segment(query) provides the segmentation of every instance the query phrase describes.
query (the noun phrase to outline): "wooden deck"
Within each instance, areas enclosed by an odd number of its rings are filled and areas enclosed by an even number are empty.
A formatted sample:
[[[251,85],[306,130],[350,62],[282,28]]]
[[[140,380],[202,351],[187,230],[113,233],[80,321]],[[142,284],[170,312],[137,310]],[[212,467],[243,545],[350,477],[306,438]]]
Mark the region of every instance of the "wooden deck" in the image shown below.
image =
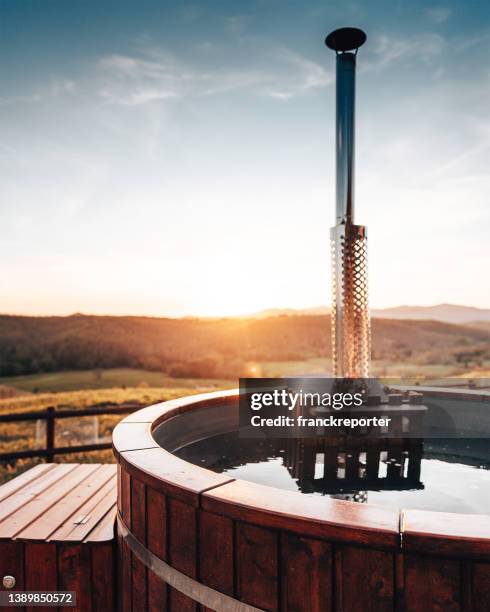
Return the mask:
[[[0,487],[0,577],[11,575],[15,577],[16,584],[13,590],[54,590],[77,591],[77,607],[68,609],[88,612],[98,610],[106,612],[115,609],[115,536],[114,531],[116,511],[116,466],[96,464],[40,464]]]

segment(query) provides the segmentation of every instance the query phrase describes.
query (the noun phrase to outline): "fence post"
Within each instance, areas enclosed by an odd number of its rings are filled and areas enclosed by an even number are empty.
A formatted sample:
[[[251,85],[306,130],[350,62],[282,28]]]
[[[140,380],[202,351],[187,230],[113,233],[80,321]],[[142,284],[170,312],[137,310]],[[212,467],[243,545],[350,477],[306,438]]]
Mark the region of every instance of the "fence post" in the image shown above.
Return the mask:
[[[53,448],[54,450],[55,430],[55,407],[47,407],[46,428],[46,448],[47,452],[46,457],[46,462],[52,462],[54,457]]]

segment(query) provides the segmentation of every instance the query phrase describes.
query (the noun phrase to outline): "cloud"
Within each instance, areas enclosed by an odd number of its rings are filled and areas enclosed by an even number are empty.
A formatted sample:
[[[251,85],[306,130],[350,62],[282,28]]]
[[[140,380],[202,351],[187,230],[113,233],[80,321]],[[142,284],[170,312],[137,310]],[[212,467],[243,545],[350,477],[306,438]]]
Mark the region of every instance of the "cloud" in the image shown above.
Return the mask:
[[[440,24],[444,23],[449,19],[452,14],[452,10],[448,7],[438,6],[440,7],[434,7],[428,10],[427,13],[428,17],[436,24]]]
[[[45,85],[38,90],[30,94],[23,94],[1,97],[0,98],[0,106],[8,106],[22,104],[34,104],[48,99],[57,97],[65,94],[74,92],[76,85],[73,80],[65,79],[53,79],[46,85]]]
[[[367,69],[377,69],[387,67],[395,62],[399,63],[415,59],[424,61],[431,60],[435,57],[441,56],[445,46],[445,41],[443,37],[435,33],[423,33],[412,37],[402,38],[386,35],[377,36],[374,40],[373,49],[371,59],[363,61],[363,66]]]
[[[113,54],[100,59],[96,67],[98,87],[98,94],[106,103],[134,106],[160,101],[190,97],[208,96],[246,89],[255,94],[286,100],[329,85],[333,80],[333,74],[315,62],[299,54],[284,48],[267,49],[268,61],[252,62],[245,68],[215,65],[209,68],[201,67],[185,61],[163,49],[147,46],[138,56],[132,55]]]
[[[8,106],[27,103],[27,104],[32,103],[38,102],[42,100],[42,95],[39,93],[35,93],[30,95],[18,95],[6,97],[0,97],[0,106]]]
[[[98,93],[106,102],[123,105],[139,105],[158,100],[181,97],[189,87],[189,83],[193,81],[194,75],[189,74],[172,56],[162,53],[158,59],[145,59],[124,55],[114,54],[103,58],[98,62],[97,71],[97,81],[101,82]]]

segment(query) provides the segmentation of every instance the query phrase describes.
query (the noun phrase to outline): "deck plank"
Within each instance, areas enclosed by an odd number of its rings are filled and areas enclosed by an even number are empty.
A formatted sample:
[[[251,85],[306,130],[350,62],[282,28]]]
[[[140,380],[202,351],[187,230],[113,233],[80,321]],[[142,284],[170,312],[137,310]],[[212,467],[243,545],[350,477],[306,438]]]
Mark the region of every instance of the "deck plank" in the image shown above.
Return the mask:
[[[97,492],[64,521],[60,523],[59,527],[49,536],[49,540],[58,542],[81,541],[85,539],[97,526],[110,509],[115,507],[116,501],[116,479],[114,474]]]
[[[115,471],[113,466],[109,465],[100,465],[81,482],[57,503],[46,511],[27,527],[17,534],[15,538],[30,540],[48,540],[53,533],[57,530],[62,523],[68,520],[72,523],[83,515],[81,508],[86,502],[92,498],[114,477]]]
[[[23,473],[0,486],[0,502],[1,502],[11,495],[24,488],[28,484],[55,468],[55,464],[48,464],[42,463],[36,465]]]
[[[54,505],[61,501],[69,492],[99,467],[98,464],[82,464],[76,466],[73,470],[69,471],[65,476],[35,496],[31,496],[30,500],[3,521],[0,525],[0,537],[13,538],[21,531],[34,521]],[[31,539],[39,539],[33,537],[36,534],[31,534]]]
[[[88,536],[83,541],[89,543],[105,542],[113,540],[115,536],[116,506],[114,505],[102,518],[98,524]]]
[[[76,469],[77,464],[59,464],[41,478],[35,480],[8,497],[0,503],[0,522],[13,513],[19,511],[20,508],[32,500],[36,496],[40,494],[52,485],[63,478],[69,473]],[[3,536],[2,527],[0,523],[0,538],[9,536]]]

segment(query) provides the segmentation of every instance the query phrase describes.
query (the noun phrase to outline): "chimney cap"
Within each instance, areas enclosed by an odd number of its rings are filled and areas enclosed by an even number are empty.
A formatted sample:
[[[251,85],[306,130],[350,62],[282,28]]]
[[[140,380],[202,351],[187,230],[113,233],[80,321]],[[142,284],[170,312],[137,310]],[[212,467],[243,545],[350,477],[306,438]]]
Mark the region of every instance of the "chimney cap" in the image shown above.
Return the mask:
[[[365,43],[367,37],[364,31],[358,28],[345,27],[333,31],[326,37],[325,42],[326,46],[338,52],[344,52],[356,50]]]

